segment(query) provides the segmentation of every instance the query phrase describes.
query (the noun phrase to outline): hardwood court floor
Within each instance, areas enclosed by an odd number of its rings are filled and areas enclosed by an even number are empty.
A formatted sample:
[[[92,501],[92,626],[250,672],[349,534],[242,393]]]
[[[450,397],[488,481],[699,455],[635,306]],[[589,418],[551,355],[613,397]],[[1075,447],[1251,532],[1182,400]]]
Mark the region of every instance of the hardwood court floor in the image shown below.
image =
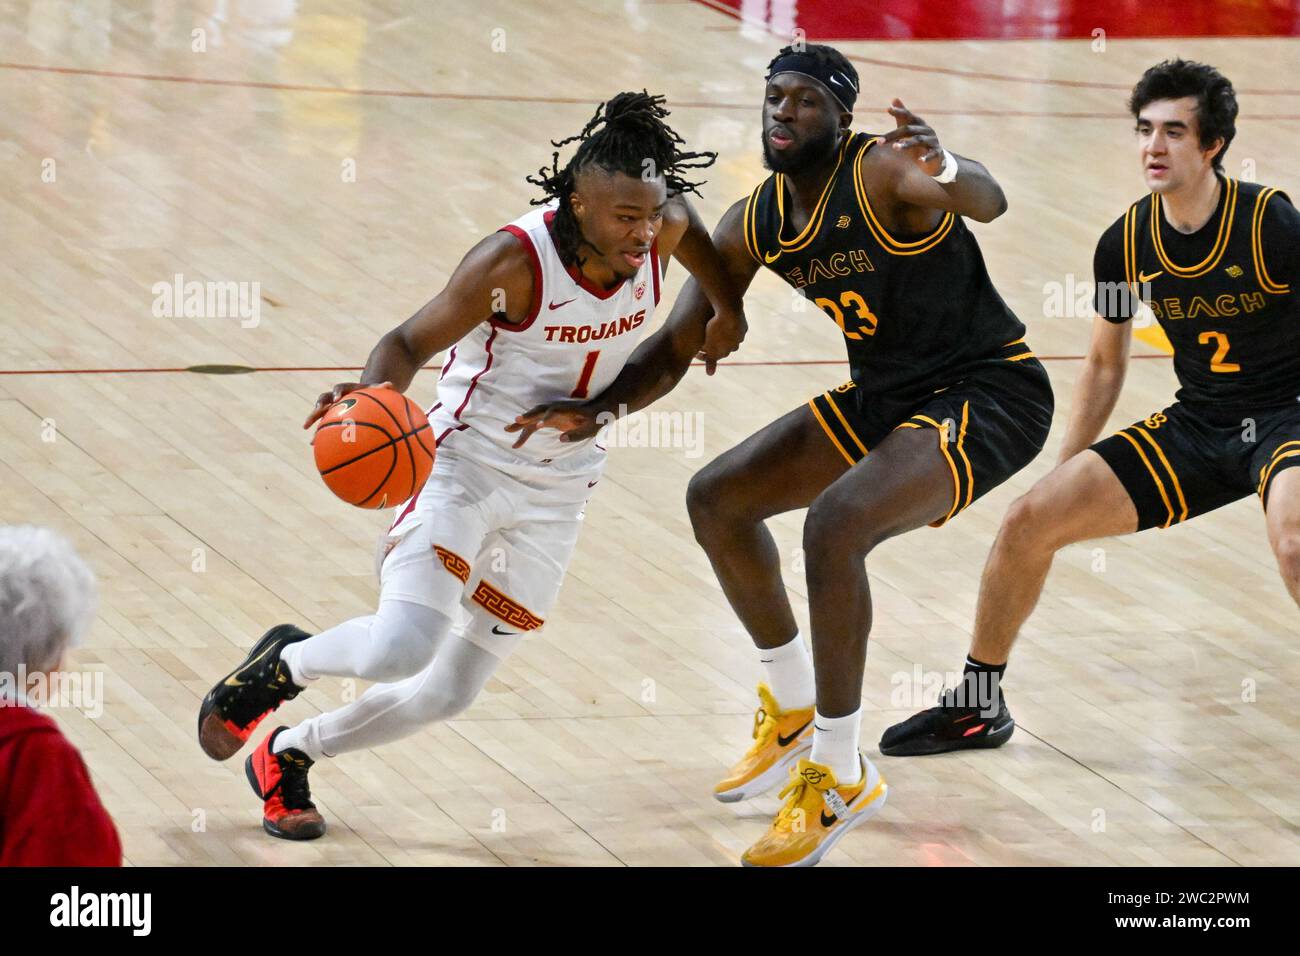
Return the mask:
[[[323,840],[296,846],[265,837],[238,759],[215,765],[197,749],[193,724],[200,697],[268,625],[290,619],[317,630],[373,608],[372,544],[385,519],[337,503],[316,476],[300,422],[318,391],[360,365],[377,337],[432,296],[473,241],[523,212],[536,192],[522,178],[550,159],[548,140],[578,132],[599,101],[624,88],[665,92],[687,142],[721,152],[699,205],[709,223],[762,177],[757,144],[763,69],[781,40],[694,3],[454,4],[406,0],[234,3],[216,20],[203,2],[0,0],[0,214],[7,253],[0,263],[0,519],[53,525],[71,536],[101,576],[102,612],[72,667],[104,673],[104,714],[58,711],[120,827],[130,864],[733,864],[776,810],[775,795],[729,807],[710,799],[714,778],[747,744],[759,666],[692,537],[682,502],[691,473],[766,422],[848,376],[836,327],[763,274],[746,301],[752,332],[743,350],[712,379],[697,370],[658,409],[702,415],[701,448],[614,448],[552,626],[507,663],[465,717],[386,748],[321,764],[312,785],[331,830]],[[1021,729],[1001,752],[879,763],[894,792],[880,817],[845,840],[825,864],[1300,864],[1300,723],[1292,700],[1300,675],[1297,611],[1277,578],[1257,501],[1247,500],[1177,529],[1065,549],[1017,649],[1006,685]],[[863,742],[932,698],[911,683],[959,666],[969,637],[979,571],[1005,507],[1053,464],[1091,318],[1047,316],[1045,286],[1089,280],[1095,239],[1142,189],[1123,100],[1142,68],[1174,52],[1214,62],[1241,88],[1242,118],[1227,169],[1295,192],[1300,89],[1290,89],[1295,41],[1210,39],[1089,42],[845,42],[864,78],[856,127],[888,129],[884,105],[897,94],[937,128],[946,146],[984,161],[1006,187],[1011,211],[977,232],[999,290],[1025,321],[1058,391],[1057,425],[1044,455],[949,526],[892,540],[869,562],[876,612],[864,690]],[[155,317],[153,287],[175,278],[260,283],[260,320]],[[1112,423],[1117,427],[1166,405],[1175,387],[1170,363],[1147,335]],[[807,622],[797,514],[773,521],[798,615]],[[284,709],[289,722],[338,705],[354,688],[326,679]],[[203,363],[285,370],[223,376],[179,371]],[[423,373],[410,394],[431,405],[436,373]],[[671,269],[662,316],[682,278]]]

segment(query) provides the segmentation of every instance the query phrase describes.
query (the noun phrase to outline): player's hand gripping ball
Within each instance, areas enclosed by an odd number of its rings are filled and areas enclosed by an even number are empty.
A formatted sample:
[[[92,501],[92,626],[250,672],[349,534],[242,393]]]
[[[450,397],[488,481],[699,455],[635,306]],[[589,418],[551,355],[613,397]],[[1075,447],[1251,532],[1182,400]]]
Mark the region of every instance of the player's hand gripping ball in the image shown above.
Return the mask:
[[[366,387],[350,391],[323,414],[313,439],[315,462],[326,485],[342,500],[362,508],[379,509],[397,506],[418,492],[431,472],[435,457],[435,443],[429,423],[423,411],[399,392],[390,388]]]

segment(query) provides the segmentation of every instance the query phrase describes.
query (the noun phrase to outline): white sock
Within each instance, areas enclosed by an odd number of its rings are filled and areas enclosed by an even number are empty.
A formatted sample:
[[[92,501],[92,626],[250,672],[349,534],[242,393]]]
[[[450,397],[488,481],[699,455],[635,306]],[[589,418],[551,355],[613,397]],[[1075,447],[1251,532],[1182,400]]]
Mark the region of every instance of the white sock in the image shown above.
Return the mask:
[[[276,739],[271,752],[277,754],[291,748],[306,752],[308,726],[304,723],[281,732]],[[313,760],[319,759],[319,755],[313,756],[309,753]]]
[[[813,707],[816,696],[814,674],[811,657],[806,645],[796,631],[794,638],[786,644],[776,648],[759,648],[759,658],[765,669],[768,684],[782,710],[795,710]]]
[[[813,744],[810,760],[828,766],[834,774],[839,787],[857,783],[861,779],[862,767],[859,752],[859,742],[861,719],[861,706],[851,714],[840,717],[827,717],[815,712]]]

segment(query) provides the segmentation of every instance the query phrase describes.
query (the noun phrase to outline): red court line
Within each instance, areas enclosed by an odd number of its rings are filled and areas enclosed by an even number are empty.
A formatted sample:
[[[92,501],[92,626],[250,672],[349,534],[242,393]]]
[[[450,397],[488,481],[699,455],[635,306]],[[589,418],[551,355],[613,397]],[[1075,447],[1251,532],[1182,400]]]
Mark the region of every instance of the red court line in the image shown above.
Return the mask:
[[[28,72],[43,72],[64,75],[140,80],[183,84],[343,95],[428,99],[436,99],[499,102],[531,102],[561,104],[591,105],[591,98],[573,97],[551,97],[455,93],[437,93],[428,91],[341,87],[267,82],[173,75],[46,66],[31,64],[0,62],[0,69]],[[676,105],[711,106],[722,108],[750,108],[734,104],[699,104],[678,104]]]
[[[323,86],[114,71],[0,62],[0,68],[23,72],[42,72],[62,75],[134,80],[206,86],[323,94],[502,103],[529,103],[590,106],[593,100],[588,97],[528,96],[521,95],[483,94]],[[1125,112],[1001,110],[997,109],[953,109],[917,106],[917,114],[1019,118],[1105,119],[1128,119]],[[757,110],[756,103],[734,103],[715,101],[673,101],[673,108],[693,109]],[[1250,114],[1241,118],[1281,121],[1300,119],[1300,114]],[[925,72],[947,72],[975,78],[980,75],[934,68],[914,67]],[[1025,82],[1038,82],[1028,78],[1004,77]],[[892,64],[907,69],[913,68],[912,64]]]
[[[0,375],[7,376],[125,374],[165,374],[191,372],[191,368],[182,367],[144,368],[91,368],[69,369],[0,369]],[[724,361],[717,363],[719,367],[769,367],[843,365],[848,364],[846,359],[828,359],[824,360]],[[193,374],[227,375],[257,372],[358,372],[363,370],[363,366],[296,366],[292,367],[245,367],[248,371],[218,373],[204,372],[193,372]],[[1055,355],[1051,356],[1038,356],[1040,361],[1076,361],[1085,359],[1086,355]],[[1171,359],[1172,355],[1160,354],[1142,354],[1129,356],[1133,359]],[[427,365],[422,368],[427,370],[438,369],[439,365]],[[704,367],[703,362],[692,362],[692,367]]]

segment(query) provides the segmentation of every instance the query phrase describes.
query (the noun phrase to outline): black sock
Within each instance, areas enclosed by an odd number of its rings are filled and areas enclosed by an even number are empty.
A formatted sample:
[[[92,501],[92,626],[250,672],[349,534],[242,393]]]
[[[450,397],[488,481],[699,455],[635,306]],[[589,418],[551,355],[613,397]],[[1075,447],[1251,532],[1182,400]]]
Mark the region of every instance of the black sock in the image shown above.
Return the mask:
[[[965,664],[962,682],[956,690],[956,701],[959,706],[978,707],[985,711],[995,713],[1000,705],[1000,683],[1008,664],[995,665],[984,663],[968,655]]]

